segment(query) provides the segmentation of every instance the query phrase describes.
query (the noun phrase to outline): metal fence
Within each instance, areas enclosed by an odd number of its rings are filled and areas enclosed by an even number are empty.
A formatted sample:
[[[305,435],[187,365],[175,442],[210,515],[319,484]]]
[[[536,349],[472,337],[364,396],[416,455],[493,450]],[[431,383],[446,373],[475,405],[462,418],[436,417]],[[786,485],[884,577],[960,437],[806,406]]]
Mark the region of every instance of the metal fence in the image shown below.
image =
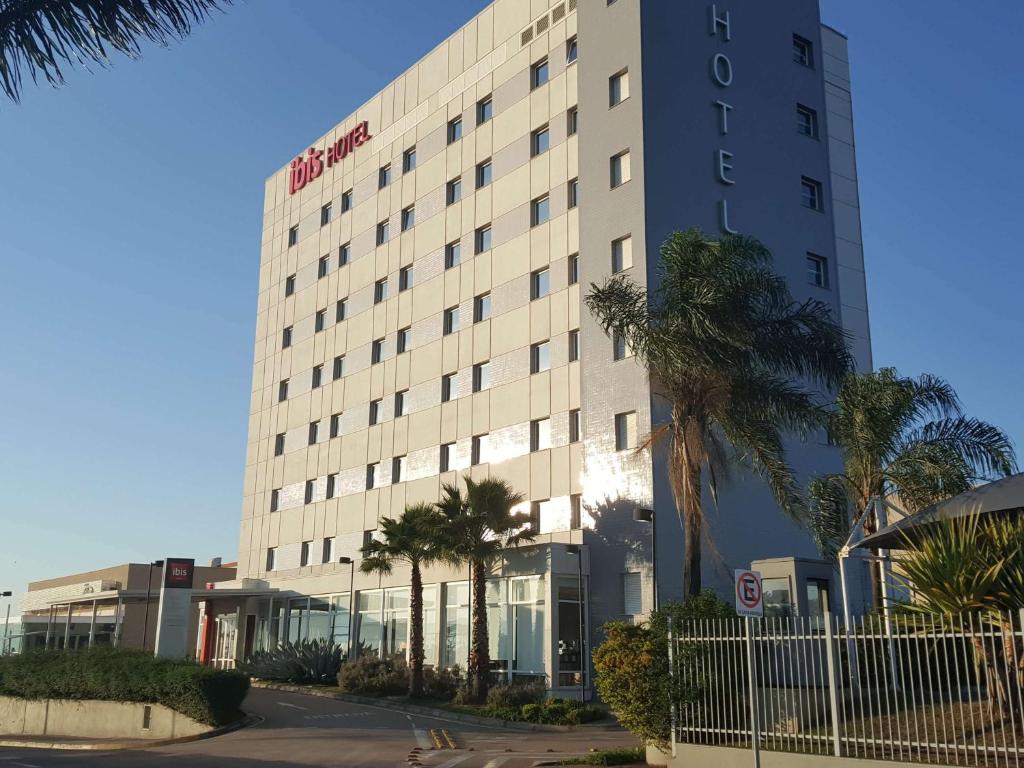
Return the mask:
[[[707,620],[675,627],[669,640],[673,687],[674,738],[676,742],[728,746],[897,761],[977,766],[1019,766],[1024,758],[1024,631],[1024,613],[957,617],[902,615],[858,618],[845,628],[836,619],[801,617]]]

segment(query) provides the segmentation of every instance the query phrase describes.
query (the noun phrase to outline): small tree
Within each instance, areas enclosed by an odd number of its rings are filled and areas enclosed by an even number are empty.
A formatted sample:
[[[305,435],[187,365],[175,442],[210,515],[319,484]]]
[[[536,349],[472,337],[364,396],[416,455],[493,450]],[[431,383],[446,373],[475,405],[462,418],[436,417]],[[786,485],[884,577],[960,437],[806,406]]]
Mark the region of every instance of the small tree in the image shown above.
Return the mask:
[[[391,574],[395,562],[406,562],[411,569],[410,610],[410,662],[409,693],[410,697],[421,697],[423,693],[424,642],[423,637],[423,589],[421,568],[437,561],[442,553],[438,533],[443,521],[435,507],[428,504],[418,504],[406,508],[400,519],[383,518],[380,523],[380,539],[372,540],[362,548],[363,559],[360,566],[361,572]]]

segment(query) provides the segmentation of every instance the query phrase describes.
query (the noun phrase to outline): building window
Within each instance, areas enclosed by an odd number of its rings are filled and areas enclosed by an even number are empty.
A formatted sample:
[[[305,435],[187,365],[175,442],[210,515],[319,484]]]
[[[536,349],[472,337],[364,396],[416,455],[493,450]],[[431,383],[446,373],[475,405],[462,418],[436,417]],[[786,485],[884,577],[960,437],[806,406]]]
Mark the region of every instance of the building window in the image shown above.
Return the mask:
[[[574,443],[579,442],[581,438],[581,420],[580,409],[573,409],[569,411],[569,442]]]
[[[461,178],[459,177],[448,182],[446,192],[446,201],[447,205],[451,205],[457,202],[461,199]]]
[[[378,180],[378,186],[380,190],[386,187],[390,184],[392,179],[391,166],[390,164],[386,164],[379,169]]]
[[[630,268],[633,266],[631,236],[627,236],[614,240],[611,245],[611,267],[613,273],[618,273]]]
[[[341,212],[343,213],[351,210],[353,202],[353,191],[350,189],[342,193],[340,201],[341,205]]]
[[[384,354],[384,340],[382,337],[381,339],[377,339],[372,342],[371,353],[371,364],[377,364],[383,361]]]
[[[374,530],[364,530],[362,540],[362,546],[366,546],[375,540]]]
[[[319,280],[327,276],[329,271],[329,256],[322,256],[318,261],[318,267],[317,274]]]
[[[551,448],[551,439],[550,418],[545,418],[531,421],[530,427],[531,441],[531,452],[535,452]]]
[[[335,547],[335,537],[325,537],[323,541],[322,556],[322,563],[326,564],[334,562],[336,558]]]
[[[406,327],[399,330],[397,335],[396,350],[396,354],[401,354],[407,352],[411,347],[411,327]]]
[[[340,435],[340,421],[341,413],[331,414],[330,420],[329,435],[331,439],[336,438]]]
[[[443,335],[450,335],[459,329],[459,312],[458,307],[452,307],[445,310],[443,314]]]
[[[409,289],[413,286],[414,276],[413,266],[409,265],[400,269],[399,274],[399,293]]]
[[[310,565],[310,553],[312,542],[310,541],[304,541],[301,543],[300,558],[300,566],[304,567]]]
[[[327,475],[326,482],[326,498],[331,499],[335,497],[337,482],[337,473]]]
[[[410,206],[402,210],[400,224],[402,232],[407,231],[415,225],[415,206]]]
[[[476,466],[486,461],[486,457],[484,455],[484,442],[486,438],[486,435],[478,435],[471,438],[471,465]]]
[[[818,211],[823,211],[823,204],[822,187],[821,182],[808,177],[801,177],[801,198],[803,206]]]
[[[534,89],[548,82],[549,76],[549,65],[547,57],[531,65],[531,89]]]
[[[315,312],[315,332],[319,332],[323,331],[325,327],[326,309]]]
[[[636,412],[627,412],[616,414],[614,418],[615,440],[616,451],[621,451],[635,449],[637,445],[637,435]]]
[[[338,255],[338,268],[346,266],[349,262],[351,249],[349,242],[339,246]]]
[[[544,269],[535,271],[531,275],[531,300],[536,300],[550,294],[550,273],[548,268]]]
[[[386,243],[389,239],[389,231],[390,233],[389,221],[386,220],[377,224],[376,233],[376,243],[378,246]]]
[[[392,458],[392,470],[391,483],[394,484],[401,482],[403,480],[405,472],[406,456],[400,456]]]
[[[343,354],[338,356],[334,357],[332,371],[333,380],[337,380],[343,377],[344,373],[344,364],[345,358]]]
[[[319,421],[309,422],[308,431],[308,445],[314,445],[318,442],[319,434]]]
[[[581,526],[581,515],[582,507],[580,494],[570,494],[570,529],[575,530],[579,529]]]
[[[289,379],[281,380],[279,384],[278,397],[278,402],[284,402],[288,397],[288,391]]]
[[[483,161],[476,166],[476,188],[479,189],[484,187],[490,184],[492,180],[492,164],[490,159],[488,159]]]
[[[376,281],[374,285],[374,304],[378,304],[384,301],[388,298],[388,283],[387,278],[383,278]]]
[[[478,254],[490,250],[492,241],[491,226],[488,224],[476,230],[475,235],[475,252]]]
[[[489,389],[491,385],[491,367],[489,361],[475,364],[472,371],[472,392],[478,392]]]
[[[285,446],[285,433],[279,433],[275,436],[274,451],[274,456],[279,456],[283,455]]]
[[[817,113],[814,109],[798,104],[797,107],[797,125],[798,133],[813,138],[818,138],[818,122]]]
[[[568,339],[568,358],[569,362],[574,362],[579,360],[580,352],[580,336],[579,329],[569,330]]]
[[[631,177],[630,158],[630,152],[627,150],[610,158],[610,184],[611,188],[615,188],[629,181]]]
[[[531,226],[537,226],[547,222],[550,217],[550,199],[548,194],[536,199],[531,202]]]
[[[567,192],[568,190],[568,198],[567,205],[568,209],[572,209],[578,206],[578,178],[573,178],[568,183]]]
[[[394,400],[394,415],[396,418],[405,415],[406,411],[406,403],[408,390],[402,390],[395,393]]]
[[[368,425],[371,426],[379,424],[381,419],[381,411],[382,399],[371,400],[369,404],[368,417]]]
[[[550,369],[550,341],[545,341],[531,345],[531,374],[542,372]]]
[[[490,318],[491,314],[491,297],[489,293],[486,293],[474,298],[474,323],[478,323]]]
[[[274,512],[278,511],[279,507],[280,497],[280,489],[274,489],[271,491],[270,502],[270,511]]]
[[[304,503],[308,504],[312,503],[315,489],[315,480],[308,480],[305,482],[304,493]]]
[[[578,57],[578,40],[575,35],[568,39],[566,46],[566,60],[567,64],[571,64],[575,63]]]
[[[449,443],[440,445],[439,472],[449,472],[453,465],[453,461],[455,454],[455,443]]]
[[[578,130],[578,108],[575,105],[567,110],[567,136],[571,136],[576,134]]]
[[[463,126],[461,117],[456,117],[449,121],[447,127],[447,141],[449,145],[461,139],[463,134]]]
[[[266,571],[274,571],[277,567],[277,547],[271,547],[266,549]]]
[[[343,322],[347,317],[347,297],[336,301],[336,322]]]
[[[529,511],[529,520],[528,524],[531,530],[536,533],[540,533],[542,506],[542,504],[546,504],[548,500],[542,501],[531,501]]]
[[[380,467],[379,463],[367,464],[366,475],[366,489],[369,490],[376,487],[379,479],[380,471]]]
[[[298,238],[298,226],[296,225],[289,228],[288,233],[288,248],[296,245]]]
[[[489,121],[493,115],[493,106],[492,97],[489,95],[477,103],[476,112],[477,125],[481,125]]]
[[[285,281],[285,293],[284,291],[286,297],[293,295],[295,291],[295,283],[296,275],[292,274],[287,277]]]
[[[829,287],[828,274],[828,267],[827,260],[823,257],[809,252],[806,256],[808,279],[809,283],[817,287],[826,289]]]
[[[314,389],[318,388],[322,385],[323,379],[323,365],[317,365],[312,370],[312,380],[311,387]]]
[[[642,586],[641,573],[637,572],[628,572],[623,574],[623,613],[628,616],[638,616],[642,614]]]
[[[455,373],[442,375],[441,384],[441,402],[448,402],[453,399],[454,389],[453,389]]]
[[[449,269],[458,265],[461,260],[461,245],[458,240],[447,245],[445,249],[445,269]]]
[[[292,337],[293,327],[289,326],[284,328],[282,332],[282,349],[285,349],[291,346],[292,342]]]
[[[793,38],[793,60],[800,65],[811,68],[814,66],[813,47],[810,41],[794,33]]]
[[[616,330],[612,335],[613,351],[613,359],[617,361],[622,360],[631,355],[631,352],[629,348],[625,336]]]
[[[573,253],[568,258],[568,285],[574,285],[578,283],[579,279],[579,253]]]
[[[321,226],[325,226],[331,222],[332,218],[332,205],[329,203],[321,207],[321,213],[320,222]]]
[[[406,150],[403,155],[403,173],[407,173],[415,169],[416,165],[416,149],[415,146]]]
[[[627,69],[609,77],[609,108],[614,107],[629,97],[629,78]]]
[[[535,157],[547,151],[550,146],[550,131],[546,125],[533,131],[531,135],[531,155]]]

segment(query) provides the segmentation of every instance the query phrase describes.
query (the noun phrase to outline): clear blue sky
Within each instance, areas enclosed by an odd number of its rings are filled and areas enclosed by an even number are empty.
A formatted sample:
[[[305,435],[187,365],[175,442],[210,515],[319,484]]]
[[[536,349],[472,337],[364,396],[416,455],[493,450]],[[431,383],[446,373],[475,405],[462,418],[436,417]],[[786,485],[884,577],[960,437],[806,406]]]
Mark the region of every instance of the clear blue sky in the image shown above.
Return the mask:
[[[0,140],[5,168],[0,193],[0,328],[0,589],[22,590],[27,581],[116,563],[172,556],[235,558],[241,498],[264,178],[482,8],[485,0],[394,0],[372,3],[332,0],[289,3],[252,0],[240,3],[167,51],[147,47],[142,61],[117,60],[111,70],[74,73],[63,90],[27,85],[21,106],[0,102]],[[971,413],[1002,425],[1024,449],[1024,414],[1017,397],[1024,376],[1021,248],[1011,223],[1021,215],[1024,166],[1019,141],[1024,85],[1017,49],[1024,26],[1024,3],[1002,0],[979,9],[956,0],[823,0],[823,19],[850,36],[868,282],[876,364],[944,375],[954,383]]]

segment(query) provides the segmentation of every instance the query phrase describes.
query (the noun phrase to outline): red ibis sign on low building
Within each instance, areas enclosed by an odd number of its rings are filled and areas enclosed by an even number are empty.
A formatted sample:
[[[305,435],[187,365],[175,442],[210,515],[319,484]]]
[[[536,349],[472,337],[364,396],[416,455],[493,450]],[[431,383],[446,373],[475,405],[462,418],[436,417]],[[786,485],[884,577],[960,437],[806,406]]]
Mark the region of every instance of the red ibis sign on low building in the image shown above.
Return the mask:
[[[305,156],[300,156],[291,161],[289,177],[289,194],[293,194],[320,176],[324,168],[324,151],[310,146]],[[363,121],[350,131],[328,146],[326,150],[326,164],[328,168],[339,162],[349,154],[373,137],[368,130],[368,121]]]

